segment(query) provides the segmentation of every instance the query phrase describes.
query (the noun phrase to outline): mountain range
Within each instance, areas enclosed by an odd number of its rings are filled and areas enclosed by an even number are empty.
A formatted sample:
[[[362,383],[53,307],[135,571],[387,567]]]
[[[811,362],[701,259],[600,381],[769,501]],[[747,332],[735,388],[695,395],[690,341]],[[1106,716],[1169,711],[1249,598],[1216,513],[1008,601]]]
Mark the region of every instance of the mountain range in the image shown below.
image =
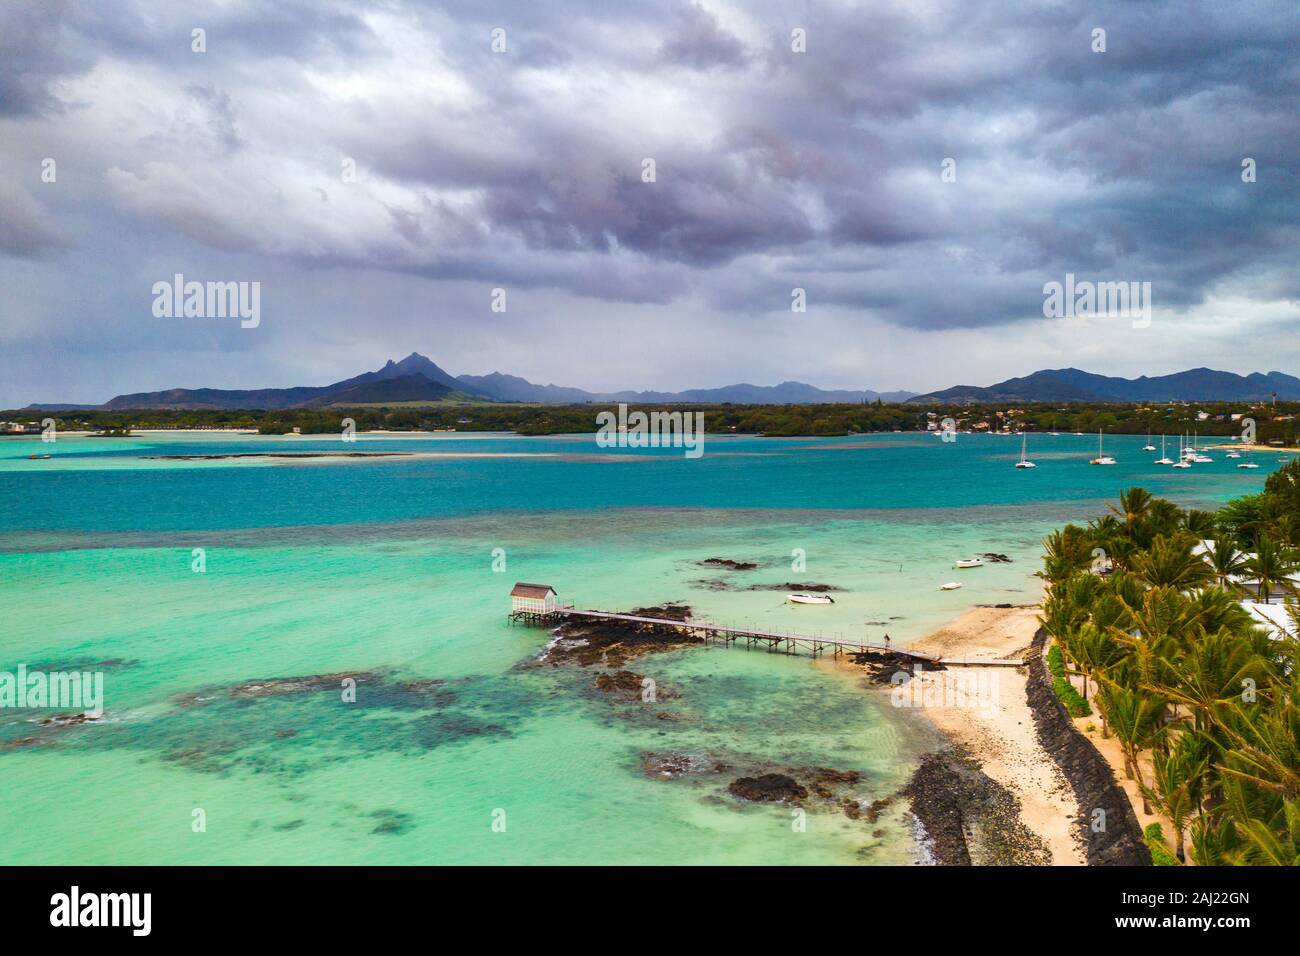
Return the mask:
[[[489,401],[557,404],[579,404],[588,402],[786,404],[851,403],[877,400],[899,403],[916,393],[903,391],[881,393],[869,390],[825,390],[792,380],[773,386],[742,384],[678,392],[632,391],[597,393],[552,384],[538,385],[516,376],[496,372],[481,376],[452,376],[427,357],[415,352],[398,361],[389,360],[382,368],[324,386],[238,390],[181,388],[119,395],[100,406],[88,407],[112,410],[135,408],[206,409],[284,409],[384,403],[444,401]],[[32,405],[42,410],[64,410],[89,406]]]
[[[1300,379],[1280,372],[1254,373],[1245,376],[1201,367],[1167,375],[1132,379],[1099,375],[1072,368],[1038,371],[1023,377],[1013,378],[985,387],[962,385],[912,397],[909,401],[917,403],[936,403],[1089,402],[1237,401],[1268,400],[1275,396],[1284,400],[1300,400]]]
[[[987,386],[961,385],[920,395],[908,391],[826,390],[792,380],[771,386],[741,384],[676,392],[628,391],[598,393],[553,384],[539,385],[505,373],[453,376],[424,355],[414,352],[399,361],[388,361],[382,368],[327,385],[241,390],[181,388],[119,395],[100,406],[37,404],[28,407],[44,410],[156,408],[185,409],[280,409],[411,402],[486,401],[563,404],[622,402],[648,404],[696,403],[780,404],[855,403],[873,401],[948,404],[964,403],[1226,401],[1300,400],[1300,379],[1277,371],[1244,375],[1201,368],[1160,376],[1131,379],[1099,375],[1072,368],[1040,371]]]

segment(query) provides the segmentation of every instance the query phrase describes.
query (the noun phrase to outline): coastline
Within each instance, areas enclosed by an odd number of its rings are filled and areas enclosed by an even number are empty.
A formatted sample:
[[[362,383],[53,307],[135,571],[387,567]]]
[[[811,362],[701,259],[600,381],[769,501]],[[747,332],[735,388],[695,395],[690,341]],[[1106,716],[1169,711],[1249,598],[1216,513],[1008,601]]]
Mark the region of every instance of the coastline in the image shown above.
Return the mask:
[[[1044,852],[1037,861],[1054,865],[1083,865],[1088,859],[1077,833],[1079,807],[1069,780],[1039,740],[1030,704],[1025,667],[949,666],[922,677],[922,686],[966,689],[966,699],[949,700],[946,696],[921,709],[930,722],[963,754],[974,760],[984,775],[1015,798],[1019,821],[1039,841]],[[1039,626],[1037,606],[1004,608],[975,607],[908,647],[941,656],[982,660],[1028,658]]]
[[[920,670],[910,681],[894,680],[891,692],[895,706],[916,707],[951,745],[949,750],[924,755],[905,792],[912,800],[912,810],[930,839],[933,856],[940,865],[1002,865],[1010,862],[1058,865],[1150,865],[1131,799],[1136,788],[1125,785],[1106,755],[1064,710],[1051,687],[1044,661],[1045,641],[1036,606],[972,608],[908,647],[944,657],[974,660],[1023,659],[1025,666],[947,666]]]

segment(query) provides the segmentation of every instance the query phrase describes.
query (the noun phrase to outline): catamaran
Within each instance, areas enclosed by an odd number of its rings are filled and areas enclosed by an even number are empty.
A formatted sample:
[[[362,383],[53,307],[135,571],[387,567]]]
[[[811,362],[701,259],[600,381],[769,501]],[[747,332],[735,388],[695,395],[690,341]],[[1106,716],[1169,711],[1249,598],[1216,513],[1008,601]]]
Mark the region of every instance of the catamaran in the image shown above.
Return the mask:
[[[1021,459],[1014,466],[1019,469],[1031,469],[1036,467],[1036,464],[1027,460],[1026,454],[1027,438],[1027,433],[1022,433],[1022,450]]]
[[[1172,465],[1173,461],[1167,457],[1165,446],[1166,436],[1162,433],[1161,458],[1154,463],[1161,465]]]
[[[1178,461],[1174,463],[1172,467],[1177,468],[1184,469],[1192,467],[1192,463],[1189,458],[1188,451],[1184,446],[1183,435],[1180,433],[1180,457]]]
[[[1154,446],[1151,442],[1151,433],[1149,429],[1147,443],[1142,450],[1147,452],[1156,450]]]
[[[1102,441],[1102,430],[1099,428],[1099,449],[1098,456],[1089,462],[1093,465],[1113,465],[1117,464],[1116,460],[1112,457],[1105,455],[1103,450]]]

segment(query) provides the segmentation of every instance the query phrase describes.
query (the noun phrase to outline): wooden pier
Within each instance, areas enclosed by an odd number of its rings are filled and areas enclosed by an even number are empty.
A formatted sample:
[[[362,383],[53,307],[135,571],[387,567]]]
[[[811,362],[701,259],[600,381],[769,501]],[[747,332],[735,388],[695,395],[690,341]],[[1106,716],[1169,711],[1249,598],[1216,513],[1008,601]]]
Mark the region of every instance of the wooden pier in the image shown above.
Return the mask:
[[[770,653],[797,654],[804,650],[816,658],[828,653],[838,658],[844,655],[877,653],[896,654],[918,662],[954,666],[985,666],[1016,667],[1024,665],[1022,660],[960,657],[944,659],[929,653],[894,644],[826,637],[758,628],[723,625],[710,620],[661,618],[589,609],[580,609],[571,604],[559,604],[556,590],[549,585],[518,582],[511,591],[512,607],[508,622],[542,626],[553,626],[569,618],[619,621],[691,634],[707,645],[721,644],[724,648],[743,642],[748,649],[763,647]]]
[[[674,629],[692,634],[708,645],[720,644],[725,647],[743,642],[747,648],[763,647],[770,653],[799,654],[803,650],[815,658],[827,653],[837,658],[845,654],[892,653],[923,662],[940,663],[941,659],[934,655],[896,645],[754,628],[723,625],[709,620],[658,618],[558,605],[548,613],[512,612],[509,616],[510,622],[543,625],[553,625],[566,618],[605,619]]]

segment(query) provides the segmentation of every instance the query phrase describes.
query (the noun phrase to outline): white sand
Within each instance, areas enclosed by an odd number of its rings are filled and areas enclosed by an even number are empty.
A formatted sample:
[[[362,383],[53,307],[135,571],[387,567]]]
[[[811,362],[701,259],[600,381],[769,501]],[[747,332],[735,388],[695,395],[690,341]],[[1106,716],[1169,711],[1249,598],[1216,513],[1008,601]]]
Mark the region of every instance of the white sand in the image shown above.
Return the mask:
[[[1054,865],[1085,865],[1087,856],[1074,831],[1078,807],[1067,779],[1038,741],[1027,699],[1027,675],[1018,667],[951,667],[936,676],[941,680],[962,679],[990,690],[990,696],[977,707],[925,707],[926,716],[950,739],[968,749],[980,763],[986,774],[1020,798],[1022,822],[1046,843]],[[1026,658],[1038,624],[1038,607],[1005,609],[975,608],[909,647],[949,657]]]

